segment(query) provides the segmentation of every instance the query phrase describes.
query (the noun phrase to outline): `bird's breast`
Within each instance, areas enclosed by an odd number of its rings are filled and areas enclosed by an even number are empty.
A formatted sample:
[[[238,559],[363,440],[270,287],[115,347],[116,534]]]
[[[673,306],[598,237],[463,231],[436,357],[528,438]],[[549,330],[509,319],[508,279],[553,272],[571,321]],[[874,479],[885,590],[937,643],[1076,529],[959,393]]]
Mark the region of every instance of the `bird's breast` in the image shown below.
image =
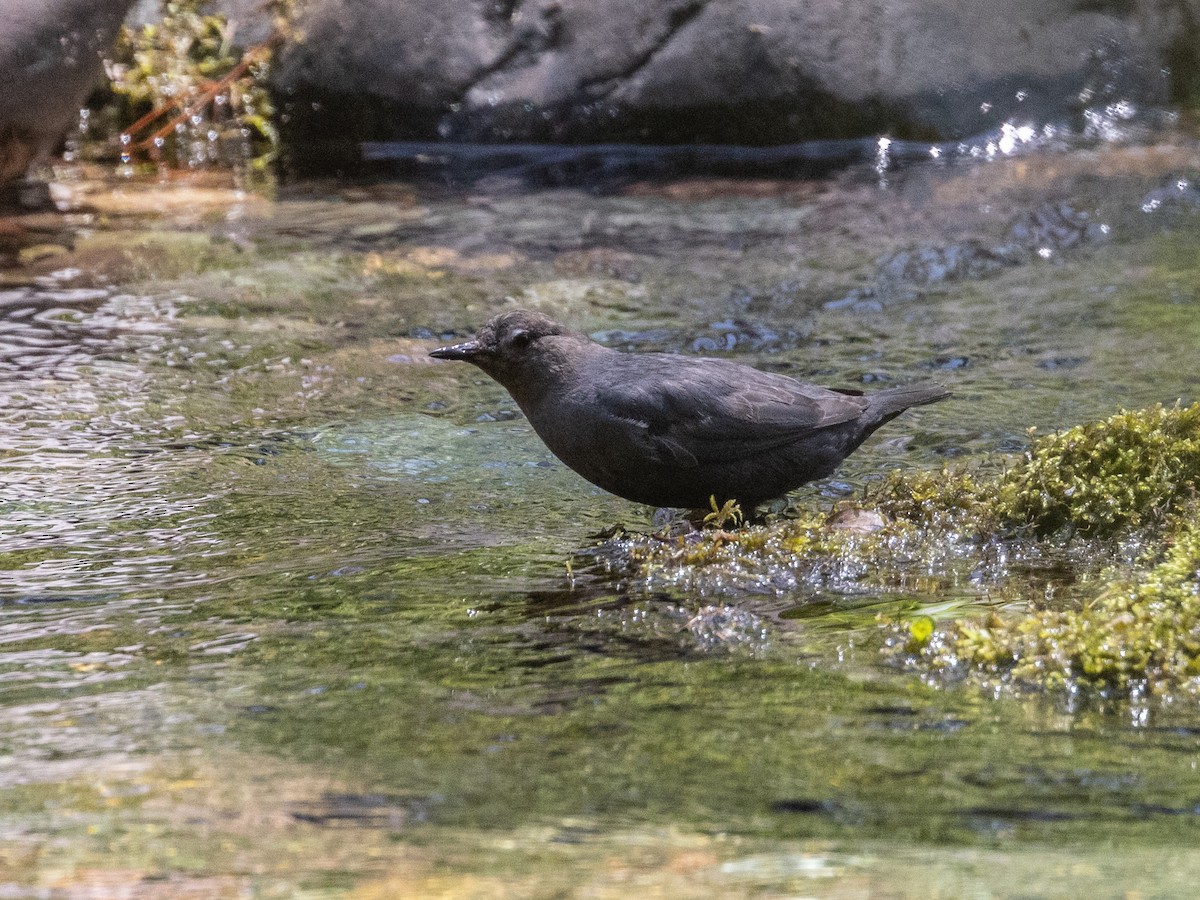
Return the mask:
[[[531,425],[550,451],[570,468],[594,483],[605,488],[633,466],[649,464],[650,459],[643,459],[636,433],[640,424],[621,421],[585,402],[561,400],[551,403],[532,404],[524,411]]]

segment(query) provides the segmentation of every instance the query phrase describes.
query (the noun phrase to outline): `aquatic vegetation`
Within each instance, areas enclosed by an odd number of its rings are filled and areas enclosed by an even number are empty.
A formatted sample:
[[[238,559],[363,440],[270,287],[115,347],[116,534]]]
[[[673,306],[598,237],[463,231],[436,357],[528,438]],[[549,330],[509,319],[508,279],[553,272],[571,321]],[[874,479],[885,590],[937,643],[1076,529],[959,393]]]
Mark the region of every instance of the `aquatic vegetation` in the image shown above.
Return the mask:
[[[1170,542],[1159,561],[1121,573],[1114,569],[1107,585],[1096,599],[1078,610],[1039,609],[1022,618],[1008,619],[994,615],[984,620],[951,623],[939,630],[910,629],[909,650],[915,650],[920,663],[946,673],[975,673],[1016,684],[1072,689],[1084,687],[1123,694],[1165,693],[1178,689],[1200,690],[1200,533],[1192,522],[1168,537]]]
[[[1001,481],[994,500],[1000,520],[1028,524],[1042,536],[1065,530],[1087,536],[1108,537],[1133,528],[1160,526],[1191,499],[1200,480],[1200,404],[1185,408],[1160,406],[1140,411],[1124,411],[1101,422],[1078,426],[1038,440],[1022,465],[1014,466]]]
[[[260,170],[272,161],[278,145],[273,106],[264,81],[271,56],[286,23],[291,3],[280,0],[267,4],[276,17],[277,30],[269,40],[248,49],[237,42],[236,25],[224,15],[206,12],[207,0],[163,0],[159,21],[136,28],[124,26],[105,68],[110,76],[111,102],[92,120],[101,123],[90,136],[108,146],[115,142],[123,164],[130,164],[136,152],[144,152],[157,162],[192,168],[214,164],[234,166],[248,164]]]
[[[944,672],[973,672],[1017,684],[1061,688],[1089,687],[1123,694],[1200,688],[1200,534],[1195,523],[1197,489],[1200,484],[1200,406],[1125,411],[1100,422],[1075,427],[1037,440],[1024,461],[1004,474],[990,495],[996,521],[1030,526],[1039,536],[1069,535],[1093,538],[1087,552],[1094,552],[1097,539],[1136,538],[1144,549],[1133,566],[1112,564],[1101,579],[1098,595],[1077,609],[1037,609],[1018,619],[993,615],[983,621],[959,621],[924,635],[911,632],[908,644],[918,662]]]
[[[986,478],[968,469],[893,474],[870,499],[891,516],[928,526],[951,524],[980,533],[1027,528],[1040,537],[1071,536],[1110,538],[1135,528],[1160,527],[1193,497],[1200,480],[1200,404],[1185,407],[1158,407],[1120,412],[1104,420],[1077,426],[1035,439],[1023,458],[1009,465],[998,477]]]
[[[706,596],[791,592],[801,585],[852,591],[867,587],[884,590],[903,589],[912,585],[912,562],[921,560],[925,578],[934,581],[950,574],[962,561],[958,546],[908,522],[892,519],[873,531],[843,526],[843,515],[860,512],[853,508],[830,515],[818,510],[800,511],[795,517],[727,532],[724,528],[682,534],[624,535],[609,548],[650,583],[664,583]]]
[[[1053,553],[1067,560],[1077,585],[1074,609],[1045,604],[1021,616],[995,614],[937,624],[923,614],[891,629],[888,650],[903,661],[958,678],[973,675],[1014,684],[1130,691],[1200,687],[1200,532],[1194,522],[1200,478],[1200,404],[1128,411],[1036,439],[1022,459],[989,476],[980,465],[936,472],[894,473],[864,497],[864,509],[850,506],[827,517],[816,512],[741,532],[632,540],[628,554],[648,579],[668,579],[704,590],[789,590],[802,583],[815,587],[835,583],[875,590],[900,590],[932,601],[950,579],[969,579],[1002,598],[1031,600],[1028,576],[1014,573],[1011,563]],[[1143,548],[1133,563],[1119,561],[1122,543]]]

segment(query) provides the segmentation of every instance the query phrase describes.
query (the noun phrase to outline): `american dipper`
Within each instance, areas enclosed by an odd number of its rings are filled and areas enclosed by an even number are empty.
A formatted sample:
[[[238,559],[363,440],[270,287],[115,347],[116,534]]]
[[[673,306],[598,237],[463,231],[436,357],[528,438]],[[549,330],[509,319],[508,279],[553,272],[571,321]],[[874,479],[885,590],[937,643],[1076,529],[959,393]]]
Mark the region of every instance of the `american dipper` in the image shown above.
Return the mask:
[[[595,485],[631,501],[662,507],[696,509],[733,499],[749,514],[761,503],[812,480],[829,476],[871,433],[909,407],[939,401],[950,395],[940,384],[928,382],[889,389],[866,396],[843,393],[720,359],[658,354],[631,354],[606,348],[534,311],[515,310],[493,317],[472,340],[431,351],[433,358],[470,361],[506,388],[547,446],[562,462]]]

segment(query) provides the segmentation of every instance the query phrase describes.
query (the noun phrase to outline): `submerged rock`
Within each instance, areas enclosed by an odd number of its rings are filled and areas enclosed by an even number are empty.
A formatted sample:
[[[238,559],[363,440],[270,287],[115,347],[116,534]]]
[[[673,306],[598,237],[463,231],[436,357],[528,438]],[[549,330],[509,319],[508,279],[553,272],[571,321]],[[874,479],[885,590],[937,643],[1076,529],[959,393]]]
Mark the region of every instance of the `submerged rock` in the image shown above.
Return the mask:
[[[1200,189],[1197,188],[1192,179],[1184,176],[1170,176],[1160,187],[1150,190],[1142,199],[1141,210],[1146,213],[1156,213],[1163,210],[1179,209],[1193,211],[1200,209]]]
[[[876,281],[824,305],[828,309],[878,309],[890,304],[915,300],[925,289],[949,282],[981,278],[1039,259],[1047,260],[1085,245],[1101,243],[1108,239],[1109,227],[1093,220],[1089,213],[1079,210],[1064,202],[1047,202],[1019,216],[1011,225],[1000,243],[992,245],[975,238],[944,245],[927,245],[900,251],[882,262]]]
[[[661,328],[633,331],[621,329],[607,329],[591,333],[593,339],[608,346],[630,351],[660,351],[702,354],[731,351],[772,352],[793,349],[807,337],[807,333],[792,329],[775,329],[766,323],[733,319],[727,319],[697,329],[679,330]]]
[[[1048,202],[1021,216],[1010,226],[1004,243],[996,252],[1017,260],[1035,257],[1047,259],[1056,254],[1087,244],[1101,243],[1108,239],[1109,229],[1104,224],[1095,222],[1087,212],[1079,210],[1064,202]]]

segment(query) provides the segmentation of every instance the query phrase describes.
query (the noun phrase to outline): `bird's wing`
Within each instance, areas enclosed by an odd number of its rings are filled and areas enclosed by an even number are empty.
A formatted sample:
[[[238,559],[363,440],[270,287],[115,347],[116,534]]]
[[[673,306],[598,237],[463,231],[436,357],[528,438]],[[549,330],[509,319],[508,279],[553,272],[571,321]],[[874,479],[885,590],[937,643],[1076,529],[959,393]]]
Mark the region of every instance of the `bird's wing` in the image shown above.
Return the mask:
[[[644,362],[615,378],[599,379],[591,385],[599,408],[620,420],[620,425],[657,460],[679,466],[694,466],[751,456],[860,416],[865,408],[865,400],[721,360],[666,357],[649,366]]]

